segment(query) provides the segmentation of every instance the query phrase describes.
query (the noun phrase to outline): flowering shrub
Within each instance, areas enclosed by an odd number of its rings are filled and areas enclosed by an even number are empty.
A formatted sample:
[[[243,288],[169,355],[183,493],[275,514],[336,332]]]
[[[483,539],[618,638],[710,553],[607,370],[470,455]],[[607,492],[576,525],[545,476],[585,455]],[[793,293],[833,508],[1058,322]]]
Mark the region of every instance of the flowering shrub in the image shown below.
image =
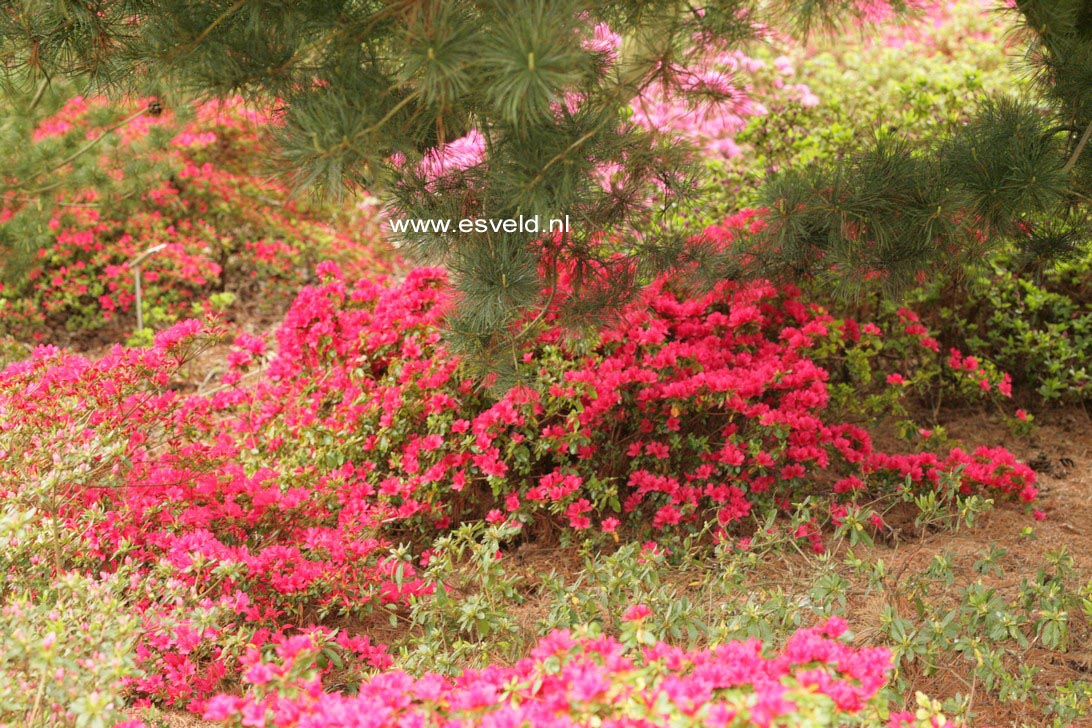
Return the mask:
[[[327,258],[351,250],[360,270],[382,268],[383,260],[365,240],[368,208],[361,208],[353,224],[330,226],[328,210],[303,208],[282,185],[267,180],[258,166],[263,128],[270,124],[268,116],[251,111],[238,100],[204,104],[176,115],[166,111],[118,118],[131,111],[97,98],[74,97],[33,132],[34,153],[60,156],[75,140],[107,138],[113,143],[97,156],[69,155],[64,186],[45,196],[41,205],[14,196],[0,201],[0,241],[36,240],[37,252],[24,277],[9,269],[0,318],[4,329],[24,339],[45,340],[47,330],[91,331],[113,324],[125,332],[135,321],[135,272],[130,263],[146,251],[157,250],[140,263],[144,305],[148,314],[158,308],[160,320],[174,321],[215,292],[230,291],[256,312],[278,313],[279,302],[291,296],[306,279],[318,253]],[[151,100],[138,98],[132,106],[149,107]]]
[[[727,162],[710,160],[713,174],[698,215],[718,217],[755,198],[759,179],[774,172],[835,158],[855,148],[878,127],[898,130],[898,135],[921,140],[962,125],[980,96],[1009,93],[1029,80],[1011,69],[1012,38],[995,2],[939,3],[925,6],[922,22],[883,25],[882,32],[863,34],[859,42],[824,42],[820,35],[807,45],[787,44],[755,59],[769,63],[775,53],[785,53],[773,62],[788,85],[798,76],[804,79],[820,103],[810,107],[789,99],[769,97],[769,79],[756,80],[753,96],[769,105],[768,113],[747,118],[746,127],[732,138],[746,153]],[[910,294],[915,309],[948,347],[955,345],[984,364],[990,360],[1012,375],[1016,389],[1043,400],[1080,401],[1088,397],[1088,255],[1081,255],[1039,269],[1025,254],[1008,250],[991,258],[980,270],[970,270],[959,287],[945,286],[946,281],[931,282]],[[876,323],[896,318],[892,315],[872,314]],[[844,301],[832,301],[832,311],[843,311]],[[923,378],[932,385],[936,371]]]
[[[8,585],[0,590],[0,634],[4,635],[0,650],[0,725],[114,725],[125,717],[124,681],[138,675],[132,651],[139,625],[137,617],[125,608],[122,581],[114,576],[99,580],[71,572],[52,581],[48,577],[36,583],[29,576],[37,571],[27,558],[40,534],[32,527],[35,514],[6,505],[0,513],[0,572]]]
[[[877,450],[865,428],[841,420],[831,409],[830,374],[821,361],[883,335],[876,328],[839,320],[803,302],[796,291],[766,283],[723,282],[701,296],[683,296],[669,279],[658,280],[614,325],[592,341],[572,342],[553,329],[517,355],[522,383],[496,399],[458,376],[458,362],[442,347],[438,325],[451,295],[440,270],[416,269],[398,283],[373,278],[350,283],[336,265],[322,264],[320,284],[301,290],[276,336],[276,351],[266,364],[265,341],[245,334],[235,337],[222,386],[209,394],[186,394],[169,386],[192,359],[227,335],[222,328],[189,320],[159,334],[148,349],[117,349],[96,362],[45,347],[0,374],[0,425],[8,449],[0,463],[0,483],[5,500],[36,513],[45,549],[28,567],[55,572],[132,570],[134,608],[142,621],[135,655],[145,674],[130,681],[135,693],[169,702],[198,702],[232,675],[246,651],[306,630],[331,642],[328,668],[350,683],[391,659],[365,635],[331,629],[332,619],[365,617],[377,607],[426,598],[432,588],[414,572],[411,550],[392,554],[391,545],[471,517],[515,525],[548,514],[575,529],[615,529],[623,518],[638,530],[699,529],[712,521],[721,537],[735,532],[754,510],[782,509],[807,492],[841,501],[908,488],[930,492],[942,481],[964,492],[979,490],[1033,501],[1034,473],[1002,448],[891,453]],[[928,352],[936,344],[908,311],[901,336]],[[793,536],[823,549],[820,523],[797,523]],[[726,238],[754,221],[745,213],[708,232]]]
[[[233,725],[315,726],[492,725],[574,726],[579,725],[644,726],[665,725],[708,726],[792,724],[814,726],[850,725],[878,715],[873,699],[884,683],[890,657],[884,649],[854,649],[837,639],[845,630],[845,623],[833,619],[823,627],[798,631],[777,655],[766,657],[758,640],[728,643],[708,650],[686,651],[657,642],[633,656],[611,637],[576,636],[564,629],[544,638],[528,657],[510,668],[494,667],[468,672],[451,680],[431,673],[418,678],[393,670],[366,681],[356,696],[325,694],[309,668],[316,650],[305,638],[280,645],[276,660],[263,662],[255,652],[248,655],[245,679],[250,689],[245,697],[219,696],[209,701],[203,717]],[[916,725],[896,715],[890,725]],[[635,607],[633,621],[643,618]]]
[[[249,469],[242,438],[236,441],[219,429],[230,399],[189,397],[167,387],[176,371],[222,336],[222,331],[189,321],[160,334],[149,349],[120,349],[94,362],[46,347],[0,374],[0,425],[6,446],[0,471],[0,489],[6,502],[31,515],[27,541],[40,549],[7,567],[5,575],[24,583],[29,575],[77,569],[92,574],[125,568],[130,576],[130,595],[140,619],[139,640],[134,653],[145,674],[129,681],[137,692],[175,702],[215,690],[242,646],[265,643],[292,622],[307,624],[306,614],[340,598],[367,605],[376,600],[396,601],[415,587],[390,561],[373,531],[318,506],[326,495],[302,474],[279,473],[268,466]],[[385,665],[387,657],[364,636],[339,635],[339,648],[362,664]],[[297,481],[282,493],[280,479]]]
[[[253,426],[266,426],[276,416],[300,423],[281,435],[288,443],[316,430],[333,443],[338,461],[363,461],[389,518],[426,514],[440,525],[486,504],[495,497],[500,520],[545,507],[577,529],[590,528],[593,517],[624,513],[658,529],[714,517],[725,527],[746,517],[754,504],[799,492],[821,472],[829,473],[833,493],[846,494],[912,485],[927,488],[947,472],[959,472],[964,492],[981,486],[1031,501],[1035,499],[1034,474],[1003,450],[879,453],[864,428],[827,419],[829,373],[809,355],[820,341],[850,349],[878,335],[804,305],[795,292],[763,283],[746,285],[724,282],[703,297],[682,298],[665,279],[648,288],[642,301],[621,316],[623,322],[585,349],[564,343],[554,331],[520,355],[519,371],[527,381],[491,403],[455,375],[455,363],[445,356],[432,327],[442,312],[441,274],[422,269],[394,290],[366,281],[351,288],[336,276],[301,295],[278,336],[280,355],[269,370],[275,386],[265,398],[287,403],[263,412]],[[291,394],[315,381],[302,405]],[[310,415],[321,400],[323,419]],[[402,322],[400,333],[391,329],[396,318]]]

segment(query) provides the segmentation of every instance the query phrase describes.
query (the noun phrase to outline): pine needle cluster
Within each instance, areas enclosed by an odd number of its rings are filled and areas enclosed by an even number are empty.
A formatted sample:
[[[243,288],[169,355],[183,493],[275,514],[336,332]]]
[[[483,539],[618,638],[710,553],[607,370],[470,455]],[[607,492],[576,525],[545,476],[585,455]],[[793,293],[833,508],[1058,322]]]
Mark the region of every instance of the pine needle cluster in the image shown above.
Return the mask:
[[[1087,0],[1018,0],[1009,11],[1026,50],[1025,62],[1036,80],[1034,95],[989,97],[973,110],[964,126],[951,134],[913,145],[883,130],[845,160],[785,172],[767,181],[763,202],[771,211],[769,228],[749,242],[748,252],[758,274],[813,279],[844,296],[854,297],[878,285],[892,295],[933,276],[957,276],[996,249],[1012,249],[1031,267],[1080,251],[1089,242],[1089,204],[1092,200],[1092,151],[1087,147],[1092,133],[1092,3]]]
[[[561,262],[574,272],[576,293],[565,300],[565,315],[578,322],[618,307],[651,273],[687,262],[681,234],[655,228],[656,210],[682,205],[694,189],[692,152],[666,133],[641,127],[630,119],[631,100],[654,86],[695,102],[715,100],[719,91],[692,82],[694,69],[711,48],[732,48],[753,39],[760,22],[787,24],[805,31],[851,17],[861,4],[855,0],[714,0],[697,4],[684,0],[50,0],[0,1],[0,77],[10,88],[72,78],[90,89],[153,96],[174,107],[195,96],[242,94],[279,111],[277,167],[303,188],[333,193],[361,186],[386,197],[393,215],[424,219],[570,217],[570,232],[544,243],[536,233],[410,233],[401,242],[422,260],[445,265],[452,271],[461,300],[451,320],[452,343],[470,357],[488,361],[515,355],[548,306],[556,305],[553,282]],[[921,167],[880,150],[860,160],[861,171],[885,177],[892,199],[861,201],[849,215],[894,215],[906,200],[939,193],[916,186],[925,173],[905,180],[887,163]],[[428,176],[421,171],[429,155],[473,131],[483,136],[484,154],[479,162]],[[890,220],[874,260],[907,266],[898,247],[910,237]],[[798,221],[793,228],[828,237],[838,213],[829,212],[821,219]],[[605,49],[593,41],[598,25],[605,24],[622,38],[620,48]],[[918,230],[941,230],[920,214],[905,210]],[[872,189],[847,177],[837,183],[847,189]]]

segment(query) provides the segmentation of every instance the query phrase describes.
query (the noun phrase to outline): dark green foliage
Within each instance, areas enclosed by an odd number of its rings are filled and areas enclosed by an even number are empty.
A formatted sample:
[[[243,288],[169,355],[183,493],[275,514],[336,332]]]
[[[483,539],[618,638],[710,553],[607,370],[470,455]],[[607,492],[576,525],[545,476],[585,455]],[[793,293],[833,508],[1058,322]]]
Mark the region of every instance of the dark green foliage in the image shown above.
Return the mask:
[[[965,268],[982,263],[990,252],[1013,249],[1020,260],[1042,262],[1079,251],[1089,241],[1089,202],[1092,198],[1092,150],[1087,149],[1092,130],[1092,2],[1053,1],[1043,2],[1018,1],[1016,11],[1026,35],[1028,64],[1035,74],[1039,98],[986,97],[962,126],[941,137],[900,143],[884,133],[846,160],[821,161],[804,170],[790,170],[774,178],[764,189],[762,200],[773,212],[767,233],[749,242],[762,274],[808,275],[843,295],[859,295],[868,280],[878,281],[891,294],[938,275],[962,276]]]
[[[970,204],[969,211],[984,230],[1011,235],[1017,222],[1013,212],[1032,214],[1047,212],[1060,202],[1065,193],[1068,179],[1064,169],[1066,159],[1063,148],[1045,126],[1045,120],[1041,110],[1023,101],[1002,98],[986,100],[977,114],[959,134],[944,141],[939,148],[940,172],[951,187],[965,190]]]
[[[756,20],[807,31],[851,18],[857,2],[721,0],[697,8],[679,0],[64,0],[46,3],[24,0],[0,3],[0,64],[5,82],[30,94],[54,77],[81,77],[97,88],[137,91],[175,105],[192,94],[243,94],[280,109],[279,156],[271,165],[304,187],[330,191],[363,186],[385,194],[395,217],[445,220],[570,217],[571,231],[544,241],[534,232],[406,232],[400,242],[420,258],[452,269],[462,301],[451,322],[458,349],[486,361],[515,352],[549,305],[561,304],[575,323],[593,320],[628,297],[650,273],[700,260],[705,278],[739,272],[740,260],[726,264],[700,251],[683,256],[685,229],[667,224],[660,212],[685,210],[701,186],[693,183],[691,154],[675,138],[631,124],[628,106],[637,95],[658,84],[697,102],[718,92],[688,84],[688,72],[715,47],[732,47],[752,37]],[[886,132],[840,163],[789,172],[772,181],[763,196],[775,213],[767,234],[750,245],[761,272],[811,275],[850,296],[872,280],[896,293],[932,271],[961,268],[991,247],[1015,240],[1028,255],[1064,254],[1084,242],[1092,180],[1092,154],[1084,153],[1092,126],[1092,1],[1019,1],[1015,12],[1025,25],[1042,101],[998,99],[988,102],[961,132],[947,138],[907,143]],[[473,131],[482,135],[485,153],[479,162],[426,175],[420,165],[429,153]],[[576,296],[555,302],[552,281],[559,264],[574,264]],[[591,43],[597,23],[608,23],[623,39],[616,58]]]
[[[984,354],[1013,374],[1016,384],[1036,393],[1046,401],[1088,401],[1092,372],[1092,317],[1086,293],[1075,289],[1071,282],[1076,277],[1078,285],[1087,283],[1089,262],[1087,257],[1050,271],[1038,278],[1017,275],[1004,267],[1005,260],[996,262],[989,276],[980,276],[972,283],[971,292],[980,305],[965,308],[946,322],[967,342],[968,349]]]
[[[813,269],[839,289],[853,294],[869,280],[879,278],[888,289],[896,290],[913,283],[920,269],[946,254],[945,246],[967,233],[957,217],[965,202],[963,195],[945,187],[932,161],[915,153],[907,142],[882,134],[840,168],[815,165],[776,177],[765,190],[771,223],[755,252],[756,257],[766,251],[766,273],[775,274],[784,261],[790,261],[794,273],[801,276]]]
[[[459,348],[487,359],[516,345],[551,297],[551,275],[559,260],[577,261],[578,295],[566,303],[571,315],[596,314],[626,298],[649,272],[679,264],[683,233],[657,226],[657,205],[680,205],[692,191],[689,150],[662,134],[643,129],[628,121],[630,100],[655,84],[698,99],[718,96],[716,90],[687,88],[688,69],[716,45],[729,48],[753,36],[754,22],[789,16],[808,29],[850,12],[852,3],[716,1],[698,8],[678,0],[101,0],[17,0],[0,3],[0,61],[9,84],[34,86],[44,79],[80,76],[95,87],[155,95],[172,107],[192,94],[243,94],[281,109],[280,156],[271,165],[306,188],[333,191],[362,186],[387,194],[393,214],[417,219],[570,217],[572,231],[544,246],[534,233],[407,234],[402,242],[413,252],[453,269],[463,302],[452,322]],[[472,131],[481,132],[487,149],[481,164],[447,171],[443,179],[424,179],[417,166],[428,152]],[[590,43],[597,23],[606,23],[624,38],[616,60]],[[605,186],[600,170],[619,169]]]

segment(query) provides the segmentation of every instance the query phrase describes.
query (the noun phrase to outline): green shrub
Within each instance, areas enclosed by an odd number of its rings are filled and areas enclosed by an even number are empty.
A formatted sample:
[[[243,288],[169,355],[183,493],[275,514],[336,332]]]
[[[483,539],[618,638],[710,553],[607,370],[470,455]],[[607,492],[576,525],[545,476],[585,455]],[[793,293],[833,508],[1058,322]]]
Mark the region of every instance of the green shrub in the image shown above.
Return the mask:
[[[44,574],[35,582],[24,575],[36,572],[34,565],[48,560],[55,534],[42,528],[34,511],[8,505],[0,515],[0,572],[6,577],[18,569],[24,576],[0,593],[0,725],[105,728],[125,719],[125,679],[137,676],[134,651],[140,625],[140,618],[126,608],[127,575],[121,573],[95,578],[76,573],[64,573],[55,579]]]
[[[937,299],[922,296],[947,338],[960,343],[970,352],[990,359],[1013,376],[1015,384],[1047,402],[1080,402],[1088,399],[1092,382],[1092,291],[1092,250],[1083,255],[1038,272],[1026,270],[1018,259],[1002,255],[990,262],[989,269],[971,278],[966,284],[966,300],[951,306],[940,306]]]

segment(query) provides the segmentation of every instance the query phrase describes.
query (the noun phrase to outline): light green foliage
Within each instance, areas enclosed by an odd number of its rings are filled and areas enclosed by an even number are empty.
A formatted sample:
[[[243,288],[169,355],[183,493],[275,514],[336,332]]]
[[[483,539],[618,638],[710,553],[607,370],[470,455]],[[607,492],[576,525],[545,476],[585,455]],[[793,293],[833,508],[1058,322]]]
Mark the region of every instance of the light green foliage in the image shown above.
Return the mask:
[[[582,568],[576,578],[566,579],[554,573],[543,577],[543,587],[550,596],[551,607],[539,626],[542,631],[570,627],[581,624],[593,624],[620,635],[622,641],[629,645],[648,644],[661,640],[695,646],[708,639],[710,630],[704,608],[687,596],[685,583],[679,583],[679,577],[692,576],[678,559],[670,560],[663,552],[647,549],[636,543],[625,543],[612,552],[605,552],[593,541],[586,541],[581,549]],[[625,621],[621,619],[627,608],[635,604],[645,604],[653,614],[639,621]],[[696,540],[691,536],[680,545],[684,560],[695,547]]]
[[[900,48],[882,42],[816,43],[816,52],[805,55],[802,50],[772,48],[763,58],[770,62],[776,53],[787,52],[800,70],[789,80],[807,83],[821,102],[811,109],[794,104],[772,107],[770,114],[754,118],[737,140],[747,149],[743,157],[710,165],[707,202],[700,213],[701,222],[714,223],[740,205],[756,204],[761,182],[771,170],[799,169],[813,163],[833,164],[860,146],[877,129],[894,132],[916,142],[952,132],[965,124],[978,99],[1009,90],[1024,91],[1031,82],[997,32],[996,14],[985,12],[975,3],[957,4],[950,21],[928,33],[929,46],[912,41]],[[1087,304],[1092,258],[1087,251],[1049,263],[1039,255],[1065,240],[1061,234],[1056,241],[1047,236],[1040,241],[1045,248],[1002,249],[981,264],[966,270],[958,287],[936,279],[905,294],[944,341],[1013,376],[1016,387],[1036,392],[1044,401],[1081,401],[1087,399],[1092,355],[1092,315]],[[859,398],[859,388],[872,380],[865,359],[894,354],[886,341],[883,351],[862,347],[847,352],[847,384],[836,383],[836,395],[865,406],[861,412],[882,413],[890,404],[890,396]],[[940,367],[915,368],[914,389],[936,408],[946,394],[935,386]],[[895,308],[868,299],[851,314],[887,321]],[[956,387],[965,396],[973,396],[973,381]],[[953,382],[950,371],[940,381]]]
[[[401,664],[407,669],[421,671],[455,672],[468,665],[483,667],[500,657],[510,660],[520,655],[536,637],[521,627],[511,610],[525,600],[519,589],[520,578],[508,571],[509,559],[501,559],[501,544],[519,532],[510,526],[487,526],[481,523],[469,523],[435,540],[423,577],[435,590],[433,594],[413,600],[408,620],[414,639],[401,650]],[[399,616],[393,612],[390,617],[393,628],[399,625]]]
[[[17,569],[23,574],[18,583],[0,589],[0,632],[4,637],[0,650],[0,725],[106,728],[125,718],[124,680],[138,675],[133,650],[140,628],[140,618],[126,606],[127,577],[124,570],[97,580],[71,571],[54,577],[32,565],[50,560],[55,532],[44,527],[36,512],[8,504],[0,514],[0,574],[8,575]],[[26,575],[33,573],[42,574],[35,582]]]
[[[813,163],[833,164],[864,144],[876,130],[895,131],[915,141],[950,132],[966,120],[977,99],[1027,84],[998,37],[995,14],[983,12],[978,3],[957,3],[950,20],[941,26],[904,33],[910,39],[903,45],[885,43],[872,28],[848,30],[836,38],[813,36],[810,44],[779,44],[757,50],[755,56],[769,65],[758,75],[754,96],[768,107],[769,113],[754,117],[736,140],[745,150],[741,156],[728,160],[710,162],[701,211],[708,223],[718,222],[729,212],[758,203],[762,183],[771,172],[800,168]],[[791,60],[796,70],[784,83],[805,83],[818,99],[818,104],[809,108],[796,101],[784,101],[770,93],[778,74],[772,63],[779,54]]]

